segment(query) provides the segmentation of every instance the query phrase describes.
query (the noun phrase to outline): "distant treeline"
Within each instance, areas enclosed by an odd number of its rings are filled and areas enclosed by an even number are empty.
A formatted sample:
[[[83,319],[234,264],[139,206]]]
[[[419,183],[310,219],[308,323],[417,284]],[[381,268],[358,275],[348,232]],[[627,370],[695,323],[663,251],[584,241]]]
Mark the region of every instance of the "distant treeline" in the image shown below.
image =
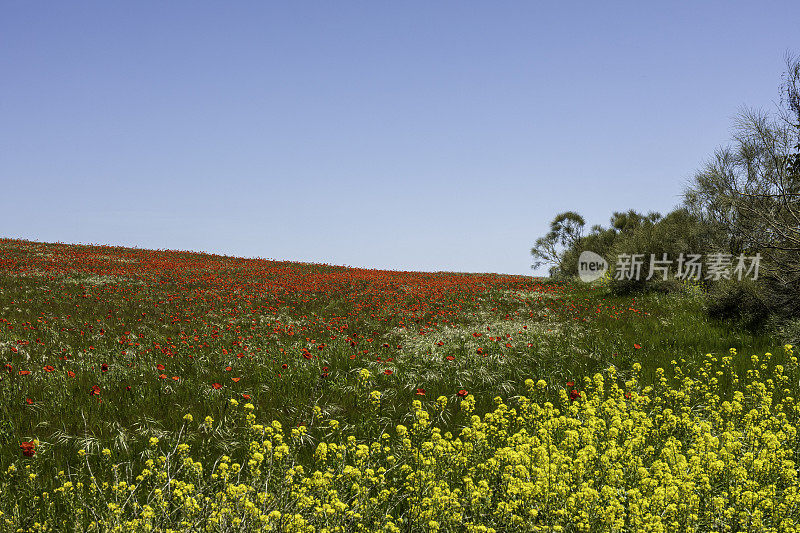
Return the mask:
[[[790,335],[800,336],[800,59],[787,55],[787,70],[782,79],[780,103],[775,113],[746,109],[737,114],[730,143],[719,148],[694,175],[685,188],[681,205],[667,215],[632,211],[612,213],[608,228],[597,224],[587,231],[582,215],[572,211],[559,214],[552,220],[550,232],[537,240],[531,251],[535,269],[549,264],[552,277],[572,277],[578,275],[578,258],[582,251],[592,251],[604,257],[610,267],[608,283],[614,293],[623,294],[650,290],[670,291],[683,289],[687,284],[677,271],[677,258],[691,254],[729,258],[734,269],[739,258],[760,256],[758,276],[754,281],[752,273],[742,279],[710,276],[705,271],[697,284],[707,293],[707,310],[712,316],[737,319],[749,327],[759,327],[768,323],[798,330]],[[619,274],[618,258],[625,254],[643,254],[642,276],[635,280]],[[667,255],[673,262],[664,280],[663,271],[647,280],[652,255],[657,260]]]

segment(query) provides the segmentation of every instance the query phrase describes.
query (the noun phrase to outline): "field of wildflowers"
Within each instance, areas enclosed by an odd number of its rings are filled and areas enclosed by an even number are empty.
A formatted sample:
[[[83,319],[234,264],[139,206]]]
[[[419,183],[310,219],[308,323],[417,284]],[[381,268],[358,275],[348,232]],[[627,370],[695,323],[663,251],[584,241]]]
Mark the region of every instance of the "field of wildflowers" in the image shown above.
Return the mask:
[[[54,244],[0,239],[0,393],[0,530],[21,531],[793,531],[800,529],[798,367],[793,347],[704,319],[701,293],[612,297],[601,285],[568,285],[523,276],[379,271],[181,252]]]

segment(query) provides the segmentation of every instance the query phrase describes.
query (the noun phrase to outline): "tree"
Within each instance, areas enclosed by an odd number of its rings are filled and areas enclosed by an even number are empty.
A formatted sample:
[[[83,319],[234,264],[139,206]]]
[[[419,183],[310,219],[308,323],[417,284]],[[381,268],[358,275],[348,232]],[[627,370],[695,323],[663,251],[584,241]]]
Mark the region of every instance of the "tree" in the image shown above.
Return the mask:
[[[782,102],[785,106],[782,115],[783,120],[791,126],[797,133],[797,143],[795,146],[795,153],[790,155],[788,165],[790,172],[796,175],[800,175],[800,59],[787,54],[787,71],[784,76]]]
[[[731,145],[718,149],[715,154],[694,177],[684,194],[685,205],[694,214],[727,232],[729,253],[762,254],[763,293],[765,305],[777,313],[800,315],[800,163],[798,153],[800,149],[800,60],[787,56],[787,72],[784,78],[782,105],[776,116],[752,109],[742,109],[735,122]]]
[[[614,212],[610,220],[611,228],[622,234],[629,233],[637,230],[644,225],[648,223],[652,224],[661,219],[661,215],[656,212],[651,212],[646,215],[641,214],[632,209],[626,212]]]
[[[533,269],[537,269],[546,264],[551,264],[550,274],[555,275],[561,270],[564,251],[574,246],[582,236],[585,223],[584,218],[576,212],[568,211],[556,215],[550,225],[550,231],[543,237],[537,239],[534,246],[531,250],[531,254],[534,258]]]

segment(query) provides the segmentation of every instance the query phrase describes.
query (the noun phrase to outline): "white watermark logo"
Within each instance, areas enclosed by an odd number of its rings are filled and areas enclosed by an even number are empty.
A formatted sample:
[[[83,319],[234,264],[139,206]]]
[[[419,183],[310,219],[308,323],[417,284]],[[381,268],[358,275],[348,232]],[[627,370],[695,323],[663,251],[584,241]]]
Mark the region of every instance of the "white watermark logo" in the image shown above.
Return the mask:
[[[701,254],[680,254],[674,261],[665,253],[659,258],[654,254],[650,254],[648,261],[645,254],[618,254],[613,278],[617,280],[652,280],[659,272],[662,280],[666,280],[670,272],[674,272],[673,279],[698,281],[707,280],[736,279],[740,281],[749,275],[753,280],[757,280],[761,258],[760,254],[752,256],[715,253],[705,256],[705,262]],[[578,272],[581,280],[587,282],[593,281],[603,276],[608,269],[606,261],[599,255],[585,250],[580,256]]]
[[[602,256],[590,251],[584,251],[579,255],[578,273],[581,280],[585,282],[591,282],[601,278],[608,271],[608,264]]]

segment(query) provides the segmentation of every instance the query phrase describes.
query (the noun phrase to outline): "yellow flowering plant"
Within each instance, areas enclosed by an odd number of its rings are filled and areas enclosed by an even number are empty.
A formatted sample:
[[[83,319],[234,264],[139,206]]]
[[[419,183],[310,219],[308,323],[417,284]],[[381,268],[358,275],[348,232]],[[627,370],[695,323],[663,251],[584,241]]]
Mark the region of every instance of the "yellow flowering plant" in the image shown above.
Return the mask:
[[[339,441],[309,443],[302,438],[306,426],[292,428],[287,436],[280,422],[257,423],[257,407],[248,405],[242,436],[255,435],[240,457],[223,456],[210,465],[192,459],[187,443],[164,443],[165,454],[148,460],[141,469],[127,475],[109,462],[57,475],[58,486],[50,492],[38,489],[35,475],[22,482],[11,467],[0,485],[6,494],[13,483],[28,483],[35,510],[25,524],[13,506],[0,517],[7,529],[58,530],[192,531],[197,530],[318,531],[796,531],[800,530],[800,484],[798,478],[798,364],[792,347],[786,346],[782,354],[751,358],[738,387],[722,386],[722,380],[732,383],[739,373],[726,357],[709,354],[694,366],[682,360],[655,374],[653,383],[643,383],[637,369],[623,376],[615,366],[587,377],[580,399],[565,395],[537,399],[545,387],[527,382],[528,395],[509,400],[496,396],[492,410],[476,415],[470,395],[461,399],[459,409],[470,418],[456,435],[431,423],[431,414],[420,400],[413,401],[408,426],[401,424],[372,441],[360,442],[351,435]],[[438,413],[440,404],[432,401],[427,407]],[[56,508],[72,509],[71,514],[55,513]]]

